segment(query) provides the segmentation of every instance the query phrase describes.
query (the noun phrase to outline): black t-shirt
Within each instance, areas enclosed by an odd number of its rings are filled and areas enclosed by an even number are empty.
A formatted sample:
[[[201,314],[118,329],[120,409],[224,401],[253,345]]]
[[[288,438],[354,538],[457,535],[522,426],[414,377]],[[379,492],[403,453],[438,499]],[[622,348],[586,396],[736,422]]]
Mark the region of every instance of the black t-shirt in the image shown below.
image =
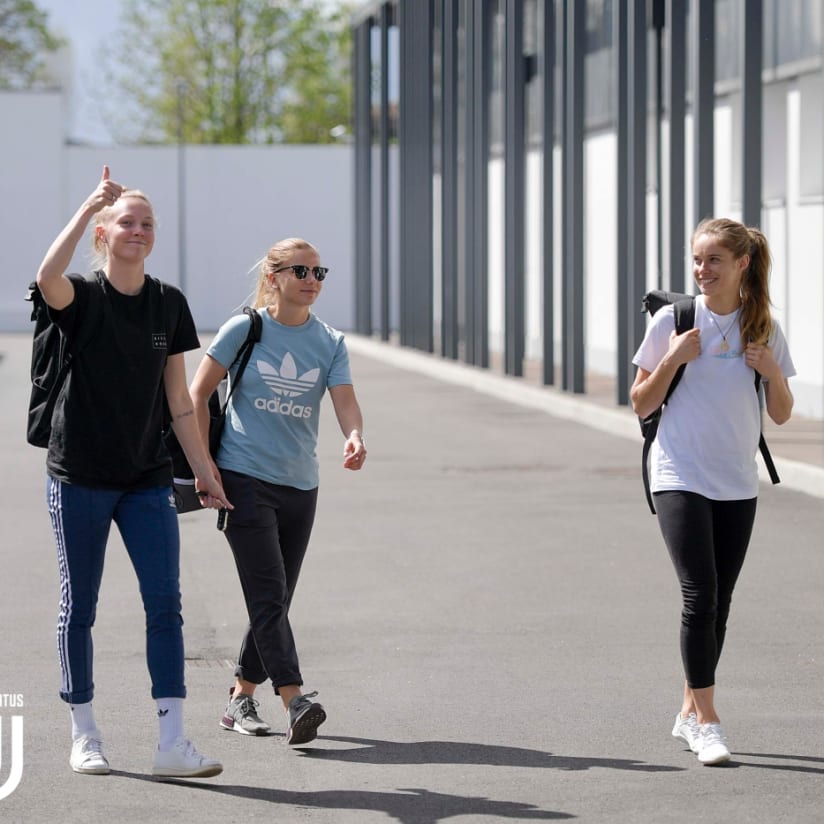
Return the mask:
[[[69,341],[84,342],[74,360],[54,412],[47,459],[47,473],[59,480],[94,488],[117,489],[141,489],[172,484],[171,462],[161,435],[165,417],[165,395],[163,375],[168,356],[198,348],[200,344],[187,302],[181,291],[148,275],[140,293],[131,297],[118,292],[101,273],[95,281],[72,277],[76,297],[69,306],[50,315]]]

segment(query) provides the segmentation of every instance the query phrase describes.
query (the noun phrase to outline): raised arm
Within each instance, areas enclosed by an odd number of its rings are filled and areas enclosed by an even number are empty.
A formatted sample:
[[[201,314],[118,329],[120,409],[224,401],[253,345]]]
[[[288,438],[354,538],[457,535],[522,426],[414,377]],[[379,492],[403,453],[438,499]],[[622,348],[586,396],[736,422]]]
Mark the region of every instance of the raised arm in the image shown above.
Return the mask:
[[[104,208],[113,204],[123,191],[123,186],[110,179],[108,166],[104,166],[100,181],[94,191],[89,195],[51,245],[46,254],[39,268],[36,279],[39,288],[47,304],[58,311],[69,305],[74,298],[74,288],[71,282],[65,275],[75,251],[93,216]]]

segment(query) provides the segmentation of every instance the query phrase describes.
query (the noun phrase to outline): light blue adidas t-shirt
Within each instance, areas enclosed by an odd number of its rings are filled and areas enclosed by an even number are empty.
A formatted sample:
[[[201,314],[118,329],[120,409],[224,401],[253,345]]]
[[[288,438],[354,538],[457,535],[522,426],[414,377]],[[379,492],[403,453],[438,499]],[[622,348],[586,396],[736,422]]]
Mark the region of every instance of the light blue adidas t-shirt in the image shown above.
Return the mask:
[[[262,324],[261,340],[255,344],[250,360],[238,386],[230,399],[222,441],[216,460],[218,467],[249,475],[269,482],[308,490],[318,486],[319,476],[316,452],[321,400],[327,388],[352,383],[348,357],[343,334],[324,323],[312,314],[307,322],[298,327],[286,326],[274,320],[265,309],[260,309]],[[249,329],[249,318],[243,314],[232,317],[221,327],[207,351],[209,355],[229,370],[230,389],[238,364],[232,365]]]

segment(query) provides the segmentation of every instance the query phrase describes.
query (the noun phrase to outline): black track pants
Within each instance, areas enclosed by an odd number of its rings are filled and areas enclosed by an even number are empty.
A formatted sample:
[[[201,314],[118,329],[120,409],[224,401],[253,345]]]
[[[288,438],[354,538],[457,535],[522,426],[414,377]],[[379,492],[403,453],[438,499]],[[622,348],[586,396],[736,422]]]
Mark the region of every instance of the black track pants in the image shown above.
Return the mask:
[[[225,534],[233,553],[249,617],[249,624],[244,635],[235,676],[256,684],[270,678],[276,691],[279,686],[303,683],[288,613],[310,537],[315,515],[318,489],[304,490],[269,483],[224,469],[221,473],[227,497],[236,508],[229,513]]]

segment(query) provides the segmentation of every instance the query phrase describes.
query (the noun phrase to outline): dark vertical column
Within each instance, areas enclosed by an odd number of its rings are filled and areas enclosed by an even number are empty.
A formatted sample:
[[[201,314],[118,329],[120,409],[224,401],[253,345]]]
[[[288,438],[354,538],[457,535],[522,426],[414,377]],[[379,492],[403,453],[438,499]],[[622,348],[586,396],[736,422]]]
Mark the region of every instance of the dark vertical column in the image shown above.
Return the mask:
[[[442,354],[447,358],[458,359],[458,297],[457,293],[458,227],[458,172],[457,168],[458,110],[457,32],[458,20],[457,0],[442,0],[442,39],[441,43],[442,67],[442,104],[441,119],[442,127],[441,188],[442,222],[441,240],[442,250],[442,308],[441,341]]]
[[[641,299],[646,290],[646,273],[647,265],[646,242],[647,124],[648,116],[647,93],[647,25],[645,3],[630,2],[628,17],[628,180],[628,274],[626,311],[628,315],[628,355],[632,355],[643,337],[645,321],[641,311]]]
[[[654,50],[655,106],[654,131],[655,135],[655,176],[656,198],[656,268],[657,288],[663,288],[664,254],[664,198],[663,175],[663,143],[662,134],[664,114],[663,97],[663,42],[665,22],[665,0],[650,0],[650,23],[654,34],[655,52]]]
[[[694,0],[696,42],[694,52],[695,76],[693,98],[694,190],[694,223],[713,215],[714,207],[714,93],[715,71],[715,0]]]
[[[742,48],[743,60],[742,73],[742,155],[743,159],[742,178],[742,218],[745,225],[758,226],[761,222],[763,126],[762,76],[763,56],[763,0],[747,0],[745,5]]]
[[[686,219],[685,196],[685,160],[686,70],[687,54],[686,13],[688,0],[667,0],[667,19],[669,26],[669,237],[669,287],[672,291],[683,292],[685,287],[685,225]]]
[[[372,20],[368,17],[355,28],[353,53],[354,101],[354,155],[355,273],[355,329],[361,334],[372,335],[372,130],[371,107],[371,36]]]
[[[617,202],[615,209],[615,250],[617,261],[615,292],[617,296],[615,326],[616,331],[615,352],[615,402],[624,406],[629,403],[630,368],[629,331],[630,308],[624,296],[629,294],[629,222],[627,211],[630,202],[627,175],[627,164],[629,160],[629,114],[627,74],[629,59],[627,52],[629,46],[627,0],[615,0],[613,7],[613,32],[612,41],[615,54],[615,141]]]
[[[554,218],[554,162],[556,82],[556,39],[557,35],[555,7],[555,0],[544,0],[543,42],[541,46],[542,118],[543,151],[542,210],[542,275],[543,281],[542,382],[547,385],[555,384],[554,307]]]
[[[525,195],[524,188],[525,166],[525,62],[523,52],[523,0],[506,0],[505,115],[505,199],[504,205],[505,291],[505,327],[504,331],[505,347],[504,367],[507,374],[518,376],[523,374],[525,323],[524,301],[525,261]]]
[[[584,341],[584,302],[583,231],[584,219],[583,206],[584,93],[585,22],[586,4],[570,2],[564,4],[564,94],[563,181],[562,185],[563,219],[562,329],[563,345],[562,388],[576,392],[585,392]]]
[[[618,263],[616,289],[617,298],[616,305],[617,314],[616,323],[617,336],[616,347],[616,402],[621,405],[628,405],[630,381],[629,322],[631,309],[624,297],[630,293],[629,274],[631,270],[628,209],[630,202],[627,171],[629,156],[629,124],[630,112],[628,102],[628,49],[629,45],[628,26],[628,0],[614,0],[614,36],[616,83],[616,146],[617,168],[616,250]]]
[[[401,343],[429,352],[433,351],[433,208],[432,199],[433,150],[432,145],[433,75],[431,62],[433,41],[433,0],[417,0],[413,3],[405,2],[399,4],[400,69],[399,153],[400,157],[400,237]]]
[[[391,188],[389,154],[390,131],[389,94],[389,56],[388,31],[392,21],[392,6],[388,3],[383,3],[380,15],[380,175],[380,269],[379,273],[380,289],[380,335],[382,340],[387,341],[390,336],[390,308],[391,240],[390,225],[391,219],[390,196]]]
[[[463,238],[464,292],[461,297],[465,306],[465,341],[464,358],[467,363],[474,363],[476,347],[475,334],[475,320],[472,302],[475,288],[476,248],[478,241],[476,226],[476,160],[477,142],[475,132],[476,85],[479,81],[475,74],[476,31],[479,25],[480,4],[465,2],[464,62],[465,92],[464,96],[465,104],[463,111],[464,153],[463,195],[465,204],[464,231]]]
[[[491,42],[493,0],[467,0],[467,21],[471,20],[467,34],[467,76],[471,78],[471,93],[467,89],[467,171],[466,175],[467,207],[467,279],[467,362],[485,368],[489,367],[488,318],[488,212],[489,150],[489,106],[491,79],[490,70],[492,61]]]

